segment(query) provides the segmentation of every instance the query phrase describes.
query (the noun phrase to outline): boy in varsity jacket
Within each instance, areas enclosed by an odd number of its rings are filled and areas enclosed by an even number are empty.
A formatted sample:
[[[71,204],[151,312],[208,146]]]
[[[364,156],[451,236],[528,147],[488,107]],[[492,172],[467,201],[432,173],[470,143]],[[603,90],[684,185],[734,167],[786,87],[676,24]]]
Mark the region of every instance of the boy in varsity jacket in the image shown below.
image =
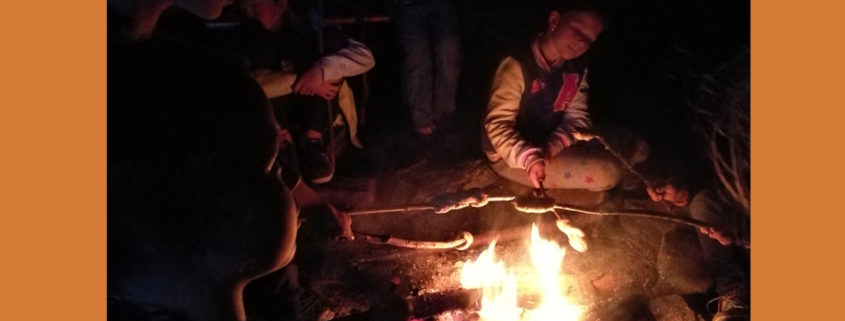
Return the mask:
[[[590,9],[570,9],[550,12],[547,29],[534,40],[529,47],[506,58],[500,63],[494,78],[484,123],[483,146],[494,170],[502,176],[525,185],[539,187],[542,181],[547,188],[576,188],[600,191],[609,189],[616,185],[622,176],[623,170],[613,156],[594,144],[577,143],[593,139],[590,135],[592,124],[587,111],[587,66],[584,54],[605,28],[605,21],[599,13]],[[645,143],[634,143],[638,150],[634,153],[633,162],[645,160]]]

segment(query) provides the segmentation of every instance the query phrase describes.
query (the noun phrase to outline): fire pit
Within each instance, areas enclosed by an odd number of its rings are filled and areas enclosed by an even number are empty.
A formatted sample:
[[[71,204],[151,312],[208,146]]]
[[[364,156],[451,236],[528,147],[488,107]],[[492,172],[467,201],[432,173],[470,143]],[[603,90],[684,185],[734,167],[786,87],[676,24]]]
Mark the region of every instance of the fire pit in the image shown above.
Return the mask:
[[[323,303],[322,312],[314,314],[318,320],[354,320],[355,315],[371,311],[386,301],[386,292],[401,299],[396,304],[409,306],[412,318],[423,320],[697,320],[702,312],[688,308],[689,295],[706,291],[710,282],[703,270],[694,230],[674,223],[636,217],[604,217],[580,214],[568,214],[573,226],[582,229],[589,249],[581,254],[572,248],[568,239],[555,225],[556,217],[552,213],[532,214],[517,212],[512,205],[503,202],[490,204],[482,208],[468,208],[442,215],[427,211],[417,211],[358,216],[353,221],[353,228],[371,235],[393,237],[405,240],[440,242],[460,240],[462,231],[472,232],[474,240],[470,249],[409,249],[360,241],[335,244],[334,254],[351,263],[344,268],[355,273],[330,273],[328,283],[349,288],[342,291],[322,291],[319,296]],[[484,181],[477,178],[486,176],[484,164],[468,163],[442,173],[429,169],[425,180],[395,175],[379,194],[377,207],[388,207],[392,204],[420,204],[445,190],[459,190],[473,185],[505,194],[523,195],[528,191],[501,181]],[[617,200],[606,204],[611,208],[635,208],[661,210],[660,206],[647,201]],[[575,204],[579,202],[566,193],[551,196]]]

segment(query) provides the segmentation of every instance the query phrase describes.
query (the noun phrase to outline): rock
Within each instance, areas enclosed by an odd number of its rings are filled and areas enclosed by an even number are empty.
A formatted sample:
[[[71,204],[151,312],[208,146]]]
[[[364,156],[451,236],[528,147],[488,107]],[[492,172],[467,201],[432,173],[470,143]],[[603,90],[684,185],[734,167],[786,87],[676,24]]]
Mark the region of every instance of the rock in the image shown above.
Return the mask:
[[[696,235],[689,231],[683,230],[677,230],[664,235],[657,258],[657,267],[660,278],[655,289],[656,293],[677,294],[700,293],[706,291],[712,282],[706,267],[706,263]]]
[[[613,302],[597,313],[596,318],[590,318],[590,320],[613,321],[657,321],[651,313],[647,304],[642,297],[637,296],[634,296]]]
[[[667,231],[665,229],[667,222],[657,220],[648,218],[619,216],[618,221],[620,226],[625,233],[629,242],[634,242],[640,253],[653,259],[656,258],[664,235]],[[676,224],[668,223],[668,227],[672,229],[677,228]]]
[[[604,292],[614,292],[624,287],[629,287],[633,284],[633,279],[626,275],[606,274],[599,278],[592,281],[592,285],[598,290]]]
[[[471,164],[471,170],[464,180],[463,189],[480,188],[485,188],[497,182],[500,178],[497,174],[484,163],[481,161],[476,161]]]
[[[704,321],[704,319],[690,308],[682,297],[678,295],[671,295],[651,300],[648,303],[649,308],[656,321]]]

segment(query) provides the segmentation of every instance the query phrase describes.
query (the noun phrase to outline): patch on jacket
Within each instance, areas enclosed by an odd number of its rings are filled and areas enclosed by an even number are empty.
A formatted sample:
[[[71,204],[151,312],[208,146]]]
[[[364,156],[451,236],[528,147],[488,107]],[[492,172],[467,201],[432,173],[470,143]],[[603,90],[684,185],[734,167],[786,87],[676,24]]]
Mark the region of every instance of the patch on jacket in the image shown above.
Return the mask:
[[[540,79],[538,78],[533,80],[531,85],[531,89],[530,93],[533,94],[545,88],[545,83]]]
[[[564,73],[562,76],[563,80],[563,84],[554,103],[554,111],[560,111],[565,110],[572,101],[577,92],[578,92],[579,74],[575,73]]]

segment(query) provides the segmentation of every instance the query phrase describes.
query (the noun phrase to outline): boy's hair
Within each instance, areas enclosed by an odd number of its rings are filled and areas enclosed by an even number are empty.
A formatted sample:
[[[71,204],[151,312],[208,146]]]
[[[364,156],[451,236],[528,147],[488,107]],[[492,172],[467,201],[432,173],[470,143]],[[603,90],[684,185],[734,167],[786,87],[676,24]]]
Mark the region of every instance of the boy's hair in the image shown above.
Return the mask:
[[[705,174],[700,172],[699,165],[690,160],[664,152],[650,155],[649,159],[642,163],[637,165],[636,168],[652,186],[656,188],[669,184],[678,189],[688,189],[692,194],[702,189],[704,186],[701,176]]]
[[[585,11],[593,13],[603,25],[606,30],[609,27],[611,20],[608,13],[607,6],[602,1],[578,0],[560,1],[562,0],[552,0],[546,2],[547,12],[556,11],[561,14],[574,11]]]

